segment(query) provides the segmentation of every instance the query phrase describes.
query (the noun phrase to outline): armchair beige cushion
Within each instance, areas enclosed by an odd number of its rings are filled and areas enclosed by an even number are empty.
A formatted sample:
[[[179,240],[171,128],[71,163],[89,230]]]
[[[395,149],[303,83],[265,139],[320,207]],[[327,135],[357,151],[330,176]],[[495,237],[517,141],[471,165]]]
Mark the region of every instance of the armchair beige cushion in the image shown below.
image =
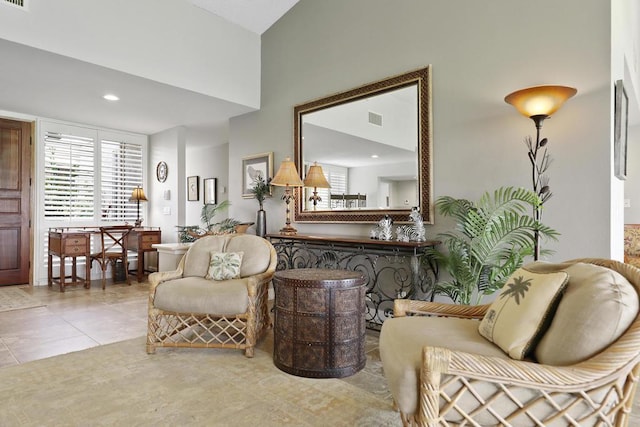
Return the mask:
[[[225,280],[240,278],[240,271],[244,252],[223,252],[211,251],[210,256],[209,268],[205,279],[219,280]]]
[[[538,264],[538,269],[542,266],[547,269],[561,269],[569,274],[569,282],[563,297],[559,304],[550,326],[535,349],[535,357],[539,362],[558,366],[575,364],[591,357],[603,350],[625,332],[634,320],[639,310],[638,295],[633,286],[626,278],[616,271],[599,266],[585,263],[578,263],[567,266],[566,264]]]
[[[499,346],[512,358],[522,360],[533,348],[548,325],[568,280],[568,274],[563,271],[544,273],[538,273],[530,271],[525,268],[520,268],[511,275],[482,320],[479,326],[480,335]]]

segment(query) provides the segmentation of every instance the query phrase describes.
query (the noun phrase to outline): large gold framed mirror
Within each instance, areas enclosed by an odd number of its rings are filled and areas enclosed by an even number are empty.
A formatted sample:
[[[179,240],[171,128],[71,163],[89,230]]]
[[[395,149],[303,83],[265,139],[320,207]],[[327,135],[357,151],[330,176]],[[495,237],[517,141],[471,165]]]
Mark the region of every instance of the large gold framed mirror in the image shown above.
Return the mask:
[[[296,166],[304,180],[310,171],[317,172],[312,166],[320,166],[330,186],[297,188],[296,193],[294,218],[296,222],[341,222],[375,223],[388,214],[395,222],[406,222],[413,207],[419,207],[425,223],[433,223],[432,200],[432,154],[431,66],[422,68],[303,104],[294,107],[294,154]]]

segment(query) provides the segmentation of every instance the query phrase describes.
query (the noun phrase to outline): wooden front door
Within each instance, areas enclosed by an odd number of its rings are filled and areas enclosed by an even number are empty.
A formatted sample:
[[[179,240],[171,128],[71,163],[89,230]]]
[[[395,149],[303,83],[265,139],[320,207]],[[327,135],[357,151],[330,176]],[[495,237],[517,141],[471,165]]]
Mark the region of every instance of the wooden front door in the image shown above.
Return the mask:
[[[0,119],[0,285],[29,284],[30,250],[30,215],[31,161],[31,123]]]

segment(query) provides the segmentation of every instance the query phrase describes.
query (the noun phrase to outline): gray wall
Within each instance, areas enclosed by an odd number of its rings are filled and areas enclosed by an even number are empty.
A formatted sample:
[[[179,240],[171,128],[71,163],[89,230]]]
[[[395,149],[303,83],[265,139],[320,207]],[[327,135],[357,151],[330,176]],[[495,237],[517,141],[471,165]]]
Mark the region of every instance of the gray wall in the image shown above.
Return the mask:
[[[535,132],[533,123],[503,101],[505,95],[517,89],[540,84],[562,84],[576,87],[579,94],[544,124],[543,134],[550,139],[549,149],[554,160],[550,172],[553,197],[545,206],[544,221],[562,234],[560,242],[548,244],[558,260],[584,256],[610,257],[612,180],[611,163],[611,12],[609,2],[598,0],[545,0],[534,2],[503,0],[484,2],[465,0],[437,1],[409,0],[303,0],[262,36],[261,110],[230,120],[230,184],[231,216],[243,218],[255,214],[256,201],[242,199],[238,171],[243,156],[273,150],[276,170],[283,158],[293,154],[292,106],[429,64],[433,64],[434,196],[448,195],[476,199],[485,191],[508,185],[530,187],[530,168],[522,138]],[[302,232],[354,235],[368,235],[369,225],[294,224]],[[276,232],[284,223],[284,205],[279,197],[283,190],[279,189],[266,204],[269,232]],[[451,226],[438,215],[428,231],[430,237]]]

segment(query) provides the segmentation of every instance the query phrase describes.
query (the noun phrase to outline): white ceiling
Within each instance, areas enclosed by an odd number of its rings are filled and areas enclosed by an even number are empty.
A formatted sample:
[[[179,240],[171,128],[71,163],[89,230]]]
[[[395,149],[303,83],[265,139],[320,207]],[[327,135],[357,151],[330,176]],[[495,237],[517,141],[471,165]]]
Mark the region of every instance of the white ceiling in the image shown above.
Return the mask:
[[[269,28],[300,0],[186,0],[191,3],[255,33],[261,34]]]
[[[42,50],[0,39],[0,50],[2,57],[0,68],[0,110],[145,134],[152,134],[181,125],[186,126],[196,131],[222,134],[226,137],[228,118],[253,111],[248,107],[117,71]],[[241,26],[260,34],[281,17],[298,0],[187,0]],[[121,97],[121,101],[109,102],[101,97],[110,90]]]

